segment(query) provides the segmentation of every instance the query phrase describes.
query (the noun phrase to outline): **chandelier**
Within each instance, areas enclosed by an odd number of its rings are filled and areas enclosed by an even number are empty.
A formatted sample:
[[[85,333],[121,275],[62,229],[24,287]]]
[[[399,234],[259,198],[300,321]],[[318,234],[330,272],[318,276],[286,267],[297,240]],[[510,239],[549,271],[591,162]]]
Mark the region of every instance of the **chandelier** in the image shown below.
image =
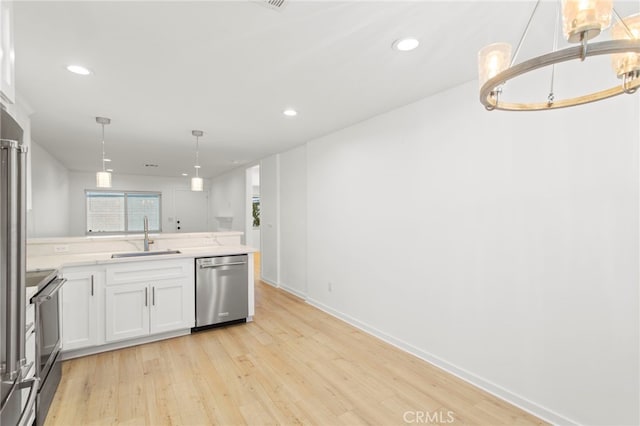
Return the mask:
[[[563,35],[566,40],[577,45],[557,50],[559,28],[556,28],[553,51],[515,64],[516,59],[529,30],[541,0],[537,0],[512,58],[511,46],[507,43],[495,43],[482,48],[478,54],[478,64],[480,88],[480,101],[487,110],[532,111],[556,109],[574,106],[602,100],[625,93],[634,94],[640,85],[640,13],[622,19],[613,6],[612,0],[561,0],[561,8]],[[620,84],[603,90],[586,93],[576,97],[556,100],[554,91],[555,65],[560,63],[578,59],[583,62],[587,57],[610,54],[613,71],[620,80]],[[500,98],[506,83],[526,73],[551,66],[550,90],[545,102],[507,102]],[[611,40],[588,43],[610,26],[614,14],[616,20],[611,29]]]

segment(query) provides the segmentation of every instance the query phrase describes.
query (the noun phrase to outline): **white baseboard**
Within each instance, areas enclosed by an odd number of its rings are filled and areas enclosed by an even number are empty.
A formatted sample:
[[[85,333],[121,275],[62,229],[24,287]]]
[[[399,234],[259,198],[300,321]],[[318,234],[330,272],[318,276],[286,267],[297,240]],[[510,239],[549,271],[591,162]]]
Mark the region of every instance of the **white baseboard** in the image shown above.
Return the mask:
[[[291,294],[306,301],[308,296],[304,293],[298,290],[292,288],[285,285],[281,285],[279,288],[286,291]]]
[[[261,276],[260,280],[265,283],[274,287],[279,288],[279,285],[275,282],[269,279],[262,277]]]
[[[539,405],[504,388],[494,383],[446,361],[434,355],[424,351],[408,343],[389,335],[350,316],[334,309],[314,299],[306,298],[307,303],[329,314],[350,324],[359,329],[384,341],[427,362],[487,392],[547,422],[557,425],[576,425],[579,424],[553,411]]]
[[[281,289],[287,292],[292,294],[297,297],[306,300],[308,296],[304,293],[300,291],[287,286],[283,284],[279,284],[269,279],[266,279],[263,277],[260,279],[267,284],[279,289]]]
[[[61,360],[66,360],[99,353],[134,346],[166,339],[188,335],[191,333],[191,329],[174,331],[133,339],[79,349],[67,351],[62,350],[61,355]]]

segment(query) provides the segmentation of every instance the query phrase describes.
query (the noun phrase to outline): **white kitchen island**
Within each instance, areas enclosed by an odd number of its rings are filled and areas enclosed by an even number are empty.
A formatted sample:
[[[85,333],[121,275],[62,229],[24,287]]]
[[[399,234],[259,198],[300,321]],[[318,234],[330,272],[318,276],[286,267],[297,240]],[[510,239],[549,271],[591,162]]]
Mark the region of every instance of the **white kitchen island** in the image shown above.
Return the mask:
[[[241,244],[242,232],[221,232],[216,233],[164,234],[151,235],[150,251],[155,255],[112,258],[113,254],[143,253],[144,239],[142,235],[103,237],[77,237],[34,239],[27,242],[27,270],[58,269],[67,280],[62,290],[62,357],[66,359],[188,334],[195,325],[195,258],[246,254],[248,258],[248,321],[252,321],[254,310],[253,248]],[[168,250],[180,252],[166,254]]]

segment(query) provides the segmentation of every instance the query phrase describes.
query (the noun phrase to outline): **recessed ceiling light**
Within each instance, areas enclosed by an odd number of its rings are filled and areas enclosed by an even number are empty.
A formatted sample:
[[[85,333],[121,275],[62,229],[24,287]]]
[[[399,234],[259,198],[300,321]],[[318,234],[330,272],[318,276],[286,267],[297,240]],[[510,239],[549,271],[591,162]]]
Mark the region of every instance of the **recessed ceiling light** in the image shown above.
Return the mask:
[[[113,161],[112,160],[108,158],[106,158],[102,161],[109,162]]]
[[[73,73],[80,75],[90,75],[91,71],[88,69],[82,66],[78,65],[69,65],[68,67],[67,65],[67,70]]]
[[[110,168],[106,169],[107,172],[113,172],[114,170]]]
[[[292,117],[296,116],[298,114],[296,110],[290,108],[283,110],[283,113],[285,116]]]
[[[187,177],[189,175],[187,173],[183,173],[181,174],[183,177]]]
[[[392,46],[395,50],[402,51],[409,51],[413,50],[418,47],[419,43],[418,39],[412,38],[405,38],[397,40],[392,44]]]

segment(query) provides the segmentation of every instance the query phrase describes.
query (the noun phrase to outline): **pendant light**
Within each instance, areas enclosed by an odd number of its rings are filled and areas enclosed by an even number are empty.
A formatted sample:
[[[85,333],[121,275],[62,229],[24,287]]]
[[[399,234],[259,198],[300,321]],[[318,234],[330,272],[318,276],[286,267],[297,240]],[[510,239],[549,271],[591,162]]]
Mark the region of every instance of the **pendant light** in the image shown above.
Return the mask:
[[[104,130],[104,126],[110,124],[111,120],[110,118],[102,117],[96,117],[96,122],[102,126],[102,171],[98,171],[96,174],[96,186],[99,188],[111,188],[111,173],[106,170],[105,159],[105,145]]]
[[[195,167],[194,165],[195,171],[195,176],[191,180],[191,191],[203,191],[203,178],[199,177],[199,171],[200,167],[199,162],[199,137],[203,136],[203,131],[199,130],[192,130],[192,135],[196,137],[196,148]]]

